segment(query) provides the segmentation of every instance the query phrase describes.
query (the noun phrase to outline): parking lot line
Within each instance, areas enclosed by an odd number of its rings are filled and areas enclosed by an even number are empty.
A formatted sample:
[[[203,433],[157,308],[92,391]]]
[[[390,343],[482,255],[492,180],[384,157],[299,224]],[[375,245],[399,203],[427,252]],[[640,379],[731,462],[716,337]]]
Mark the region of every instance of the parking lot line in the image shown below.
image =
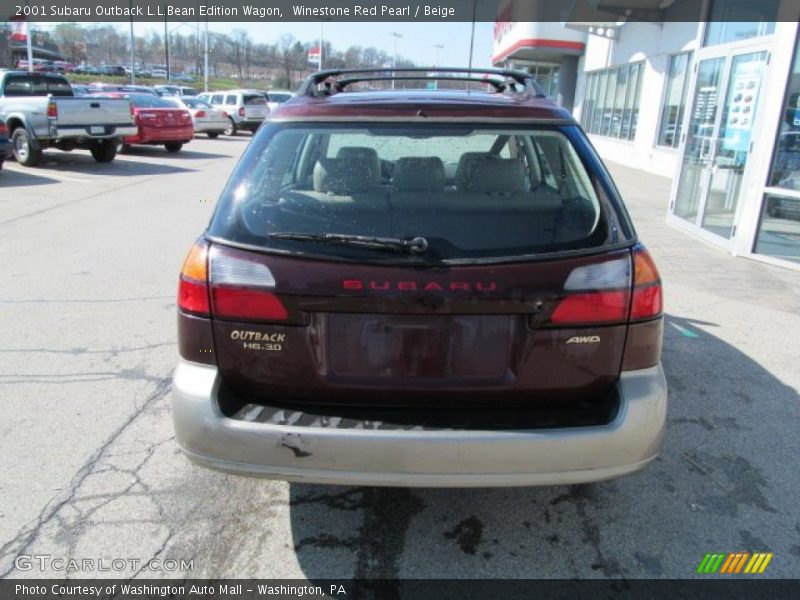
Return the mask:
[[[90,179],[83,179],[66,176],[59,173],[47,170],[46,173],[46,177],[60,180],[87,184],[92,182]],[[8,171],[23,174],[34,174],[36,173],[31,173],[29,169],[24,169],[16,167],[11,167],[7,165],[3,168]]]

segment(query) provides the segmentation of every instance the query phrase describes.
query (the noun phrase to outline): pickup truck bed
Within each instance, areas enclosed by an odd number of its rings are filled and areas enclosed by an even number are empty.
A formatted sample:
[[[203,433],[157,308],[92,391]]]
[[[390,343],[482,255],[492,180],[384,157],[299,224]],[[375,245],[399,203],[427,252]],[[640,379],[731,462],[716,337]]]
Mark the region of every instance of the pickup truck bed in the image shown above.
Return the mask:
[[[22,165],[34,167],[41,159],[43,150],[52,147],[67,151],[77,148],[89,149],[97,162],[110,162],[114,159],[119,139],[136,134],[130,103],[127,99],[80,97],[75,97],[67,80],[61,75],[0,70],[0,118],[6,122],[11,139],[14,158]]]

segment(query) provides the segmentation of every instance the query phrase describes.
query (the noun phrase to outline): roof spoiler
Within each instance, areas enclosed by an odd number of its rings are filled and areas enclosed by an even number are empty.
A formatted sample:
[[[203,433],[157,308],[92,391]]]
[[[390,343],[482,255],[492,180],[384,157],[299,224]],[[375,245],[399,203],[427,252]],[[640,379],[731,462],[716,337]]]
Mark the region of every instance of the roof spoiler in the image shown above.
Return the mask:
[[[307,77],[298,90],[297,94],[310,96],[325,95],[342,92],[348,86],[355,83],[371,81],[409,81],[413,80],[446,81],[464,81],[492,85],[497,92],[526,92],[538,97],[547,97],[543,89],[529,72],[516,70],[489,68],[480,69],[458,68],[437,68],[400,67],[390,68],[329,69],[316,72]]]

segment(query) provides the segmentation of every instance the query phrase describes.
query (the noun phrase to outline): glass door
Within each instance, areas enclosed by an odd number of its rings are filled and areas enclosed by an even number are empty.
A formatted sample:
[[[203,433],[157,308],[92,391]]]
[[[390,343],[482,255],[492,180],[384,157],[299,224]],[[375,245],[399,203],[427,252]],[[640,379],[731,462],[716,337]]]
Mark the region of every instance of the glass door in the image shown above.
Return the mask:
[[[673,214],[725,241],[733,237],[735,218],[743,176],[750,151],[752,133],[759,95],[767,64],[768,52],[760,51],[707,58],[699,62],[691,109],[689,113],[681,170],[673,205]]]

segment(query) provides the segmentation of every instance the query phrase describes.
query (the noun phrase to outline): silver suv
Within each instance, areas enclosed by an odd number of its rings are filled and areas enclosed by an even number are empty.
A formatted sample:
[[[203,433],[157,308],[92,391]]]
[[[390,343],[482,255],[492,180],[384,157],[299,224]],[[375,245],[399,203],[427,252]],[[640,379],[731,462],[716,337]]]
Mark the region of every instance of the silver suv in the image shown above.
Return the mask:
[[[228,126],[223,135],[235,135],[239,129],[245,129],[254,133],[267,117],[270,111],[264,93],[256,90],[227,90],[229,91],[207,92],[197,96],[215,107],[223,110],[228,120]]]

